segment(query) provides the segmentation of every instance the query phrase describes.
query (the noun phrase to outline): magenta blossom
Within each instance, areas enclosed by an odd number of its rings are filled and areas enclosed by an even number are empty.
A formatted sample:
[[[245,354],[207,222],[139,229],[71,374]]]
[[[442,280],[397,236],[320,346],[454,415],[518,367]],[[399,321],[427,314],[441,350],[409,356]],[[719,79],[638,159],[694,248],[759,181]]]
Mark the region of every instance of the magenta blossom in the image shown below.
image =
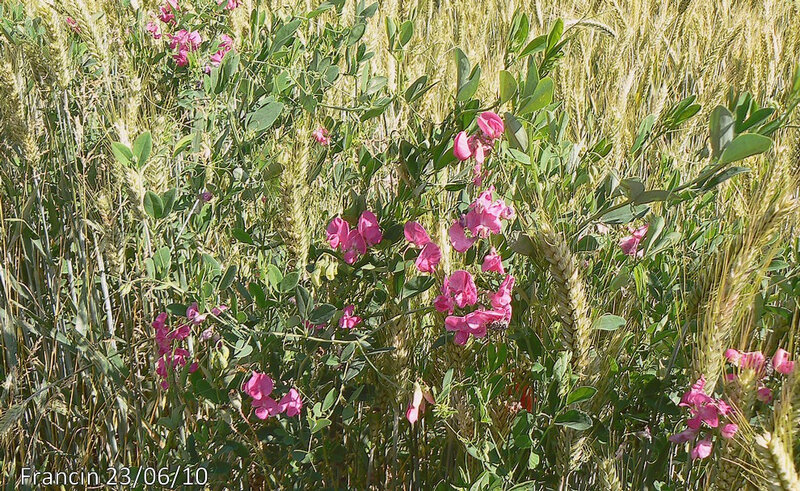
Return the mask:
[[[775,353],[772,359],[772,363],[775,371],[784,375],[788,375],[792,373],[794,369],[795,365],[795,361],[790,361],[789,357],[789,353],[781,348],[778,348]]]
[[[346,241],[349,233],[349,226],[346,221],[341,218],[335,217],[328,226],[326,231],[327,233],[327,240],[330,246],[335,249],[337,248]]]
[[[703,459],[707,458],[711,453],[713,446],[712,442],[709,438],[705,438],[700,440],[692,450],[690,454],[692,460]]]
[[[459,252],[465,252],[474,244],[477,238],[470,238],[466,236],[465,228],[461,220],[460,220],[453,223],[449,230],[449,236],[454,249]]]
[[[772,402],[773,398],[772,390],[767,387],[760,387],[757,391],[757,399],[764,403],[768,404]]]
[[[734,423],[728,423],[722,427],[720,432],[721,436],[727,439],[733,438],[738,431],[738,425]]]
[[[485,137],[492,140],[500,138],[504,131],[504,122],[497,114],[491,111],[487,111],[480,114],[477,119],[478,125]]]
[[[211,55],[210,60],[211,64],[215,66],[219,66],[227,53],[233,49],[233,40],[227,34],[223,34],[220,36],[219,49],[215,53]]]
[[[77,22],[74,18],[68,16],[67,18],[66,16],[66,21],[67,25],[75,32],[78,33],[82,32]]]
[[[168,24],[172,24],[176,23],[175,16],[175,12],[179,9],[178,6],[177,0],[167,0],[165,4],[159,7],[160,12],[159,19],[163,22]]]
[[[355,328],[362,320],[360,316],[354,315],[355,305],[348,305],[343,309],[343,313],[339,321],[339,328],[351,329]]]
[[[317,143],[324,146],[328,146],[331,142],[328,131],[325,127],[320,126],[312,132],[312,136]]]
[[[160,30],[160,26],[154,22],[152,21],[151,21],[146,24],[146,29],[152,36],[155,40],[161,39],[162,35]]]
[[[267,397],[272,393],[274,386],[273,380],[267,374],[255,371],[253,371],[250,379],[244,383],[242,390],[255,400],[260,400]]]
[[[303,407],[302,400],[299,393],[296,389],[292,388],[280,401],[278,404],[278,408],[280,412],[285,412],[287,416],[292,417],[299,415]]]
[[[474,305],[477,301],[477,289],[472,276],[469,272],[462,270],[458,270],[445,279],[443,285],[443,293],[448,296],[452,296],[456,304],[459,308],[463,308],[469,305]]]
[[[650,225],[646,224],[638,229],[632,229],[630,235],[620,240],[619,244],[624,254],[634,257],[643,257],[644,251],[639,249],[639,245],[645,236]]]
[[[404,235],[406,240],[419,247],[422,247],[431,241],[429,236],[422,225],[414,221],[408,221],[404,226]]]
[[[359,256],[365,254],[367,249],[367,245],[364,239],[358,230],[354,229],[349,231],[347,238],[341,246],[344,253],[343,257],[345,262],[351,264],[355,263]]]
[[[375,214],[369,211],[364,211],[361,215],[359,219],[357,228],[360,235],[361,235],[368,246],[373,246],[381,242],[383,237],[381,229]]]
[[[433,273],[436,267],[439,263],[441,261],[442,255],[440,248],[434,242],[427,242],[415,261],[415,265],[420,272]]]
[[[505,274],[501,256],[497,253],[494,247],[493,247],[483,260],[482,269],[483,272],[495,272],[501,274]]]
[[[279,415],[281,411],[279,404],[273,399],[268,397],[264,397],[260,399],[254,400],[252,404],[255,414],[259,419],[264,420],[270,417]]]

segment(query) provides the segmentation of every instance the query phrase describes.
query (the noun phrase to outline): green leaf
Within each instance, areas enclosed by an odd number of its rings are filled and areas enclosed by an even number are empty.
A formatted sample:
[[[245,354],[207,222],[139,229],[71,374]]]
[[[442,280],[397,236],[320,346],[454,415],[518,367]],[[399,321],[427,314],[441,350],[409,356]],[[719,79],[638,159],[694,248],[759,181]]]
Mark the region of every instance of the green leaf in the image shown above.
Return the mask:
[[[531,96],[534,92],[538,85],[539,81],[538,67],[534,58],[529,56],[527,64],[527,69],[525,82],[522,94],[521,95],[525,98]]]
[[[528,114],[543,108],[552,102],[554,87],[552,79],[548,76],[543,79],[539,80],[531,96],[522,102],[521,103],[521,108],[518,113],[520,116]]]
[[[238,271],[238,266],[234,265],[230,265],[226,270],[220,281],[219,286],[219,290],[223,291],[229,288],[233,282],[235,278]]]
[[[283,278],[281,271],[273,264],[269,264],[267,268],[267,278],[269,286],[274,289],[278,288]]]
[[[173,151],[173,157],[177,156],[181,152],[190,147],[194,136],[193,134],[189,134],[184,136],[177,142]]]
[[[528,36],[530,27],[528,18],[526,14],[516,11],[512,20],[512,26],[510,34],[509,47],[509,52],[515,52],[519,50],[525,42]]]
[[[131,151],[127,146],[120,142],[112,142],[111,145],[112,154],[114,155],[118,162],[124,166],[130,166],[133,155]]]
[[[133,145],[133,153],[135,156],[139,168],[143,167],[150,155],[152,150],[152,134],[147,130],[138,136]]]
[[[408,20],[401,24],[400,28],[399,43],[403,47],[410,41],[413,35],[414,29],[414,25],[412,21]]]
[[[564,29],[564,25],[563,20],[559,18],[555,22],[548,36],[547,41],[547,46],[548,50],[552,50],[556,45],[561,38]]]
[[[621,208],[608,212],[601,217],[599,220],[607,224],[618,225],[625,224],[642,217],[648,213],[650,209],[650,207],[646,205],[637,205],[633,206],[624,206]]]
[[[143,206],[146,212],[151,216],[156,219],[161,218],[164,212],[164,205],[162,200],[159,195],[152,191],[147,191],[143,199]]]
[[[262,132],[270,128],[275,122],[280,115],[284,107],[281,102],[271,100],[255,111],[255,112],[249,114],[247,124],[247,129],[256,132]]]
[[[517,93],[517,83],[515,77],[509,72],[505,70],[501,70],[499,74],[500,103],[503,104],[511,99]]]
[[[743,173],[747,173],[751,171],[749,167],[733,166],[717,174],[704,183],[702,187],[703,190],[708,190],[735,176]]]
[[[432,86],[425,87],[429,78],[425,75],[422,75],[411,84],[406,90],[404,94],[404,98],[407,103],[411,103],[416,100],[429,90]]]
[[[722,153],[720,160],[720,164],[725,164],[744,159],[751,156],[763,153],[770,149],[773,141],[769,138],[758,134],[746,133],[738,136],[730,142]]]
[[[529,42],[521,52],[519,56],[523,57],[537,53],[545,50],[547,46],[547,35],[540,35]]]
[[[733,115],[726,107],[719,105],[712,112],[710,116],[710,141],[712,149],[712,158],[718,158],[726,147],[734,138],[734,127],[735,123]]]
[[[401,298],[404,299],[410,298],[426,291],[435,284],[435,278],[432,276],[415,276],[406,282],[404,286],[403,286]]]
[[[631,154],[636,154],[642,147],[644,143],[650,135],[652,131],[656,118],[655,114],[650,114],[641,122],[639,128],[637,136],[635,140],[631,149]]]
[[[587,386],[583,386],[578,388],[574,390],[568,395],[566,403],[568,405],[575,403],[581,402],[592,398],[596,394],[597,390],[596,388]]]
[[[325,412],[329,410],[333,406],[336,401],[338,394],[338,390],[334,387],[328,392],[323,402],[322,407],[322,411]]]
[[[583,431],[592,427],[592,421],[589,415],[581,411],[573,409],[561,414],[555,419],[555,423],[578,431]]]
[[[321,304],[312,310],[310,314],[308,319],[311,324],[318,325],[323,325],[330,321],[333,317],[337,311],[336,307],[330,304]]]
[[[169,190],[162,194],[163,208],[163,216],[167,215],[172,211],[177,195],[177,188],[173,188]]]
[[[287,293],[293,290],[297,286],[300,277],[300,273],[295,271],[289,273],[284,277],[280,283],[280,292]]]
[[[467,57],[460,48],[456,47],[455,50],[455,57],[457,73],[457,93],[469,81],[470,67],[470,63]]]
[[[374,94],[378,92],[387,85],[388,79],[389,78],[380,76],[378,77],[372,77],[369,81],[364,92],[364,95],[369,96]]]
[[[505,132],[512,147],[524,152],[528,152],[528,137],[527,132],[521,123],[510,113],[506,112],[504,115],[505,125]]]
[[[608,331],[614,331],[618,329],[626,324],[626,320],[622,317],[610,314],[605,314],[595,320],[592,325],[593,329],[597,330]]]
[[[322,418],[322,419],[316,421],[313,426],[311,430],[312,434],[320,431],[325,428],[331,424],[330,420],[326,418]]]
[[[251,245],[255,244],[251,235],[244,230],[238,228],[234,228],[231,232],[232,236],[241,242]]]
[[[465,102],[474,96],[479,86],[481,71],[480,66],[476,66],[473,70],[468,81],[457,91],[457,100],[460,102]]]

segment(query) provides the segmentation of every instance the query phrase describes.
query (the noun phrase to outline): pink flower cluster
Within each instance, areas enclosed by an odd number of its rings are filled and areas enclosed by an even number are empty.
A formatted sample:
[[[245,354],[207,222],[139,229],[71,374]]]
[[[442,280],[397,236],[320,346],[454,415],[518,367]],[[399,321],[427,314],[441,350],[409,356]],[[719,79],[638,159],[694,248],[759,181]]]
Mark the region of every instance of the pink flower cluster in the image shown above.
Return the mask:
[[[210,61],[213,66],[219,66],[226,54],[233,49],[233,39],[225,34],[220,35],[220,41],[218,50],[210,56]]]
[[[756,373],[759,384],[756,394],[756,397],[765,404],[769,404],[773,400],[772,390],[763,383],[763,381],[767,374],[766,368],[771,365],[775,372],[784,375],[790,375],[794,370],[795,366],[795,362],[790,360],[790,354],[782,348],[778,348],[774,354],[771,360],[767,361],[766,357],[761,351],[743,352],[732,348],[725,351],[725,357],[731,364],[741,369],[747,369],[752,370]],[[737,380],[737,375],[734,373],[728,373],[725,378],[727,382],[731,383]]]
[[[317,143],[321,145],[326,146],[330,145],[331,140],[330,139],[328,130],[324,127],[320,126],[312,132],[312,136]]]
[[[165,390],[169,387],[168,378],[169,370],[185,366],[190,358],[190,352],[181,346],[173,346],[173,342],[185,340],[191,333],[193,325],[200,325],[205,321],[208,315],[199,313],[197,302],[187,307],[186,316],[188,322],[184,323],[174,330],[170,331],[166,324],[168,316],[166,312],[160,313],[151,325],[157,331],[155,335],[159,357],[156,368],[156,372],[162,379],[161,386]],[[211,313],[217,317],[228,308],[224,304],[212,309]],[[204,340],[211,337],[211,332],[208,328],[201,336]],[[198,367],[196,363],[192,363],[189,368],[190,373],[196,371]]]
[[[343,313],[339,320],[339,327],[346,329],[352,329],[362,322],[362,318],[354,314],[355,306],[353,305],[348,305],[343,309]]]
[[[438,245],[433,242],[423,227],[418,222],[410,221],[404,225],[404,234],[407,241],[416,246],[423,248],[415,261],[415,265],[419,271],[423,272],[432,273],[441,260],[442,256],[441,250]]]
[[[341,250],[344,254],[344,259],[346,263],[351,264],[355,263],[359,256],[365,254],[368,248],[381,242],[383,238],[381,229],[376,216],[371,211],[364,211],[361,215],[358,221],[357,228],[351,230],[348,223],[344,219],[337,217],[333,219],[326,229],[328,242],[332,248]]]
[[[515,280],[513,276],[507,275],[500,286],[497,292],[485,292],[492,309],[481,306],[463,316],[453,315],[456,307],[461,309],[478,304],[478,292],[472,276],[468,271],[458,270],[444,280],[442,288],[442,294],[435,299],[434,306],[438,312],[451,314],[445,318],[445,327],[447,331],[455,332],[454,343],[464,345],[472,334],[477,338],[485,337],[489,328],[505,328],[510,321],[512,313],[511,300],[511,293]]]
[[[487,111],[480,114],[477,119],[480,132],[470,136],[464,131],[459,132],[454,139],[454,143],[453,154],[462,162],[474,157],[476,163],[473,172],[474,176],[473,181],[476,186],[480,185],[483,179],[482,166],[486,158],[494,148],[495,141],[501,137],[504,131],[504,124],[502,118],[492,111]]]
[[[457,252],[465,252],[480,238],[486,238],[493,234],[501,234],[502,220],[512,219],[514,215],[514,210],[506,205],[502,199],[493,201],[494,186],[492,186],[487,190],[482,192],[479,196],[469,207],[469,211],[452,224],[449,230],[450,241]],[[470,237],[465,233],[470,231]]]
[[[268,397],[272,394],[274,387],[274,382],[268,374],[253,371],[250,379],[243,384],[242,390],[252,398],[252,407],[257,417],[262,420],[284,413],[289,417],[293,417],[299,415],[303,406],[301,397],[299,393],[296,389],[292,388],[278,401]]]
[[[704,390],[706,379],[702,376],[683,396],[678,406],[689,408],[691,416],[687,421],[687,428],[683,431],[669,437],[670,441],[679,444],[695,440],[700,433],[704,433],[703,437],[695,444],[690,453],[692,460],[708,458],[713,448],[713,430],[719,428],[719,435],[727,439],[733,438],[739,429],[735,423],[721,421],[721,417],[728,419],[732,413],[732,409],[724,400],[711,397]]]
[[[185,29],[182,29],[173,35],[167,35],[170,40],[169,47],[173,50],[177,49],[177,53],[172,56],[178,66],[186,66],[188,63],[188,53],[196,51],[202,42],[202,39],[198,31],[192,31],[190,32]]]
[[[179,9],[177,0],[166,0],[165,4],[159,7],[160,14],[159,12],[158,18],[164,23],[167,24],[175,24],[176,20],[175,11],[176,13]]]
[[[630,235],[620,240],[619,244],[624,254],[634,257],[642,258],[644,254],[644,250],[640,250],[639,246],[648,231],[649,225],[647,224],[639,228],[630,230]]]

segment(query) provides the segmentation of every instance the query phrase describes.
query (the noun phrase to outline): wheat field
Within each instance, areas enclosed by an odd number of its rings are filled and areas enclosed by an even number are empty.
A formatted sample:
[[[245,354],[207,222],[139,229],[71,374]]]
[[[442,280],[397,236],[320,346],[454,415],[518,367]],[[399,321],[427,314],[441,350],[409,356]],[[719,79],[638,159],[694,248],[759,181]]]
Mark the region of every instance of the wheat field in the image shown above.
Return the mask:
[[[545,489],[573,490],[800,489],[800,347],[800,203],[800,1],[609,0],[536,2],[453,0],[0,0],[0,347],[0,481],[5,489],[108,487],[206,489]]]

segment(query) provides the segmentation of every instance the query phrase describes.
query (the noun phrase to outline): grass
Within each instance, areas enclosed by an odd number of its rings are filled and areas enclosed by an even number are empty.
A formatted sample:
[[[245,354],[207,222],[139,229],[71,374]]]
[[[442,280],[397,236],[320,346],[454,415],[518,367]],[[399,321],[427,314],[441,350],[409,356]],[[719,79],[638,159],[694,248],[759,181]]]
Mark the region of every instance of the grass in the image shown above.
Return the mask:
[[[742,402],[739,440],[716,444],[712,458],[692,462],[685,448],[665,440],[683,425],[679,397],[702,374],[730,401],[736,390],[720,382],[727,347],[770,354],[782,346],[797,358],[798,306],[797,177],[800,151],[796,114],[800,3],[785,1],[746,2],[560,1],[545,5],[511,1],[386,0],[367,16],[369,5],[350,1],[312,16],[318,2],[243,1],[229,12],[209,1],[181,2],[182,24],[197,26],[205,40],[198,61],[222,32],[232,35],[238,66],[228,61],[206,77],[201,60],[177,70],[165,39],[155,40],[144,29],[161,5],[150,1],[37,1],[0,4],[0,255],[2,484],[9,490],[18,486],[22,466],[59,470],[191,463],[213,469],[211,487],[508,488],[528,481],[542,488],[703,489],[717,478],[767,489],[792,489],[798,478],[797,376],[771,379],[775,403]],[[451,162],[433,171],[456,130],[469,127],[478,107],[518,115],[532,144],[514,154],[509,140],[495,150],[490,181],[518,214],[494,242],[516,278],[513,321],[507,330],[460,348],[444,337],[444,317],[429,309],[446,275],[463,268],[479,271],[483,249],[462,255],[450,248],[447,229],[479,192],[471,184],[471,164]],[[377,212],[387,237],[392,226],[417,219],[443,249],[440,269],[420,286],[405,247],[378,247],[369,268],[348,266],[329,250],[323,230],[334,215],[356,218],[365,207]],[[714,158],[709,123],[717,106],[749,107],[745,92],[756,102],[744,119],[762,108],[775,108],[771,148],[734,164],[750,170],[701,191],[689,186]],[[205,382],[183,371],[168,391],[158,389],[153,318],[164,309],[176,316],[194,300],[206,311],[222,302],[232,308],[212,321],[223,342],[213,348],[192,337]],[[534,56],[539,78],[553,79],[553,103],[521,117],[518,97],[499,105],[501,70],[524,82],[528,59],[519,52],[563,18],[563,48]],[[637,261],[618,252],[625,225],[603,224],[609,206],[621,206],[619,182],[634,177],[648,190],[679,189],[630,224],[650,223],[645,257]],[[261,368],[302,391],[306,407],[303,417],[266,423],[248,416],[248,401],[238,389],[249,371]],[[364,332],[341,334],[331,327],[310,338],[300,327],[304,290],[318,304],[357,304],[365,313]],[[482,72],[476,95],[457,102],[456,47]],[[403,417],[415,382],[434,392],[436,403],[413,428]],[[408,43],[390,45],[386,21],[414,26]],[[675,104],[692,96],[698,114],[674,125]],[[330,129],[335,142],[323,149],[307,136],[320,124]],[[279,117],[262,130],[256,121],[275,100],[283,104]],[[610,332],[591,328],[607,314],[624,318],[623,327]],[[529,386],[536,399],[527,413],[518,409],[518,386]],[[423,75],[431,88],[409,103],[406,91]],[[584,385],[598,389],[589,399],[566,403]],[[274,48],[295,14],[298,29]],[[481,279],[479,289],[496,289],[495,280]],[[299,286],[283,287],[295,270]],[[640,130],[652,114],[652,132]]]

